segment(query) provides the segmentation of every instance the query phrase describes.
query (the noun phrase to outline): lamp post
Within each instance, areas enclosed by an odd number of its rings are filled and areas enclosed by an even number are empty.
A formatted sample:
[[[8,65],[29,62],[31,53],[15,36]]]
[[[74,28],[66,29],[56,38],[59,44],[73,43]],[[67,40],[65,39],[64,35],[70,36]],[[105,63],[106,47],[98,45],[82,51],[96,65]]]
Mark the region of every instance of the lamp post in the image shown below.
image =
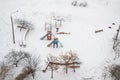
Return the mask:
[[[14,30],[13,19],[12,14],[13,14],[19,11],[14,11],[16,12],[12,12],[10,16],[12,28],[12,32],[13,40],[13,44],[15,44],[15,37]]]

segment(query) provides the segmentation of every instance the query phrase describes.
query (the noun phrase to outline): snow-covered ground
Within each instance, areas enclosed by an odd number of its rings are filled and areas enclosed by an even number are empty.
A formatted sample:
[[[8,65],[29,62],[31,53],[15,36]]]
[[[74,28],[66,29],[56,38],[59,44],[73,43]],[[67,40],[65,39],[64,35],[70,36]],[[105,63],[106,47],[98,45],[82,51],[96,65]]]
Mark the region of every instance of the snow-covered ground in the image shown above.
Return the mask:
[[[84,76],[84,78],[88,78],[92,77],[96,80],[102,80],[102,71],[103,67],[106,62],[106,61],[113,60],[114,56],[114,51],[112,50],[113,42],[113,38],[116,33],[116,29],[118,28],[120,20],[120,4],[119,6],[120,0],[88,0],[88,6],[86,7],[76,7],[71,5],[72,0],[20,0],[0,0],[0,56],[0,61],[9,51],[10,53],[11,49],[28,51],[32,54],[40,55],[41,57],[41,62],[44,66],[46,57],[50,54],[56,55],[56,56],[68,51],[71,50],[75,51],[79,56],[80,59],[82,63],[80,69],[77,69],[76,73],[75,73],[70,70],[68,74],[66,74],[62,71],[54,72],[55,76],[54,76],[53,80],[81,80]],[[51,20],[51,16],[53,16],[54,15],[59,16],[63,16],[65,17],[65,21],[60,29],[60,31],[70,32],[72,34],[68,35],[56,35],[60,40],[62,43],[64,47],[62,48],[55,49],[46,47],[46,45],[50,43],[50,41],[44,40],[40,40],[41,37],[47,33],[44,30],[44,23]],[[27,37],[27,43],[26,41],[27,47],[23,48],[19,46],[20,38],[22,32],[19,32],[19,30],[16,26],[16,24],[14,24],[15,28],[15,34],[16,44],[12,44],[12,35],[11,31],[12,31],[10,18],[11,14],[13,18],[14,19],[18,18],[27,20],[34,24],[34,30],[30,31],[30,32]],[[37,76],[39,76],[34,80],[50,80],[49,71],[47,71],[47,73],[38,72]],[[102,29],[105,31],[99,33],[95,33],[94,34],[95,30]],[[110,29],[107,27],[111,26],[112,28]],[[112,23],[116,23],[113,26]],[[18,9],[18,12],[14,12],[17,11]]]

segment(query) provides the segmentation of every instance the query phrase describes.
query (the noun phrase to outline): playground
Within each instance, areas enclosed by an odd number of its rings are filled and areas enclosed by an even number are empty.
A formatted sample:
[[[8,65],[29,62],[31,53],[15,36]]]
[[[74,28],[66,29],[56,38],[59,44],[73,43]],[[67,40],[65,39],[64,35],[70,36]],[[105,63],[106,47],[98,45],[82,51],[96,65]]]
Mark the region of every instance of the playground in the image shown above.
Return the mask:
[[[87,1],[87,6],[85,6],[81,4],[80,3],[75,6],[71,5],[74,0],[46,0],[40,0],[42,1],[36,0],[30,0],[30,2],[24,1],[25,0],[17,1],[8,1],[8,3],[7,3],[3,1],[2,0],[0,4],[2,3],[9,6],[6,7],[4,5],[0,5],[1,10],[0,15],[1,13],[0,30],[0,39],[1,37],[0,43],[2,47],[0,47],[0,51],[1,55],[0,60],[2,61],[4,56],[10,52],[13,49],[17,51],[25,51],[40,57],[40,65],[39,63],[40,69],[35,73],[35,77],[34,80],[40,80],[38,79],[45,80],[104,80],[102,75],[104,67],[105,66],[114,62],[117,62],[117,60],[114,61],[115,55],[116,57],[113,47],[114,42],[113,39],[116,34],[118,34],[119,31],[118,31],[120,23],[120,13],[118,8],[119,6],[119,0],[113,1],[112,0],[106,5],[107,0],[104,1],[96,0]],[[74,61],[70,60],[69,56],[67,56],[68,61],[66,63],[65,60],[60,55],[64,56],[66,52],[71,51],[72,51],[77,54],[78,61]],[[54,59],[56,60],[48,61],[49,55],[51,55],[54,57],[58,57]],[[19,68],[15,68],[16,74],[13,72],[14,76],[15,75],[20,72]],[[12,27],[14,27],[14,37],[13,39]],[[12,17],[12,21],[11,21],[10,17],[11,15]],[[4,7],[4,9],[1,9],[1,7]],[[20,20],[17,23],[16,20]],[[14,4],[16,5],[12,6],[10,6]],[[118,64],[119,62],[119,57],[118,59]],[[26,79],[24,80],[30,80],[28,79],[30,78]],[[120,36],[116,37],[117,38]],[[15,39],[15,44],[14,42]]]

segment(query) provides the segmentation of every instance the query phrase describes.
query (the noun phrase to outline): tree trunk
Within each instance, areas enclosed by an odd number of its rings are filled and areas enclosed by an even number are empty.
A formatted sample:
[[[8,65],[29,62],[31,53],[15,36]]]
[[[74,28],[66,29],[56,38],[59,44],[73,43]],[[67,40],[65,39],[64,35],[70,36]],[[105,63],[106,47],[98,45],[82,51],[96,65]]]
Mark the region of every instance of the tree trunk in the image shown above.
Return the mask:
[[[68,66],[66,62],[66,74],[68,73],[68,67],[67,66]]]
[[[32,74],[33,80],[34,80],[35,75],[34,71]]]
[[[15,63],[15,66],[18,67],[18,65],[19,64]]]
[[[73,69],[75,73],[75,67]],[[74,63],[73,66],[75,66],[75,65]]]
[[[21,32],[22,28],[22,26],[20,29]]]

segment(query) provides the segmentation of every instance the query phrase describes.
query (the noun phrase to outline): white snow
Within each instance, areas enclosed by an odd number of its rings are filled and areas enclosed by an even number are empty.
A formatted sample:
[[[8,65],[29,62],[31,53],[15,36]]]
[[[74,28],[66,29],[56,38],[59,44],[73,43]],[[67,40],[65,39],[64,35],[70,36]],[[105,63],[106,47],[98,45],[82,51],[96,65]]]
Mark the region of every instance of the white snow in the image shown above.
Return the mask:
[[[113,41],[112,37],[113,38],[116,33],[116,29],[118,28],[120,20],[120,5],[119,7],[120,0],[88,0],[88,6],[84,8],[76,6],[76,7],[72,6],[71,3],[74,0],[20,0],[0,0],[0,56],[0,61],[9,51],[10,53],[11,49],[28,51],[32,54],[39,55],[41,56],[41,63],[43,64],[41,70],[46,66],[45,63],[46,56],[50,54],[56,55],[57,56],[70,50],[77,52],[82,63],[80,69],[77,69],[75,73],[71,71],[70,69],[68,74],[65,74],[63,70],[60,70],[54,73],[54,77],[53,80],[81,80],[83,77],[86,78],[94,77],[94,80],[102,80],[102,69],[106,61],[111,60],[114,58],[114,52],[112,49]],[[68,35],[56,35],[60,40],[62,43],[64,47],[62,48],[55,49],[51,47],[49,49],[46,45],[50,43],[50,41],[44,40],[40,40],[41,37],[47,33],[44,30],[44,23],[48,21],[51,21],[51,16],[54,15],[67,17],[65,21],[60,29],[60,31],[70,32],[72,34]],[[26,40],[27,47],[23,48],[19,46],[20,38],[21,34],[23,34],[16,26],[16,24],[14,24],[15,30],[16,44],[12,44],[12,35],[11,31],[12,31],[10,19],[11,14],[14,19],[18,18],[27,20],[34,24],[34,30],[30,31],[27,37],[27,42]],[[47,73],[42,73],[40,70],[37,74],[37,78],[34,80],[50,80],[50,71],[45,72]],[[97,33],[94,33],[95,30],[100,30],[98,29],[102,29],[105,31]],[[111,26],[112,28],[110,29],[107,27]],[[112,23],[116,23],[113,26]],[[16,12],[13,14],[11,12]]]

